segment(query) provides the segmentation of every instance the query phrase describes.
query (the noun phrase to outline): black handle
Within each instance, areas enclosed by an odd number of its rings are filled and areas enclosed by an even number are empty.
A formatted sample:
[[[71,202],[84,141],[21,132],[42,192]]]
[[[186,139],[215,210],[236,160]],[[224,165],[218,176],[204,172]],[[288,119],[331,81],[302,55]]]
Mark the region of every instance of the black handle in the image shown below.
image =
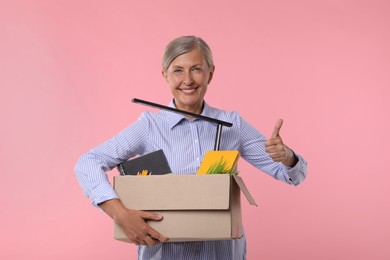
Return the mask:
[[[234,124],[227,122],[212,118],[189,112],[182,110],[162,105],[147,101],[135,98],[133,98],[132,101],[134,103],[138,103],[149,106],[158,108],[180,114],[185,115],[191,116],[195,118],[218,124],[217,125],[217,129],[214,150],[219,150],[221,138],[222,126],[225,126],[230,127]]]

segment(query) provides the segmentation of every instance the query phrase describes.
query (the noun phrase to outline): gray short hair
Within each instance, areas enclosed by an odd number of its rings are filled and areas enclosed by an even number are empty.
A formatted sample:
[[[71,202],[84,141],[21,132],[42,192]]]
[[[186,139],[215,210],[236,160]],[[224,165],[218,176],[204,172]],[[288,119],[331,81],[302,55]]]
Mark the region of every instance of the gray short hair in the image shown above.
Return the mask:
[[[167,71],[170,65],[175,58],[183,54],[191,51],[196,48],[199,48],[209,68],[214,67],[212,54],[210,49],[206,42],[202,39],[198,37],[194,36],[183,36],[172,40],[166,47],[164,51],[162,62],[162,67],[165,72]]]

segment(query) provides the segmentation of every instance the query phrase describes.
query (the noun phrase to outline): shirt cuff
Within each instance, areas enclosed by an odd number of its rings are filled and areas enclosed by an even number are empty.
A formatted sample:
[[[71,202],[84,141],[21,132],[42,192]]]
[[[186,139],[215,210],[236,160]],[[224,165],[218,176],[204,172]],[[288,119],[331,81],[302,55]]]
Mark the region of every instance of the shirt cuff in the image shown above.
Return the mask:
[[[109,182],[105,182],[100,184],[93,189],[90,194],[91,194],[90,198],[92,199],[92,205],[99,207],[98,205],[103,202],[108,200],[115,199],[119,199],[119,197]]]
[[[285,178],[287,183],[296,186],[303,182],[306,177],[307,171],[307,163],[304,159],[303,157],[298,154],[294,153],[298,160],[294,167],[290,167],[284,166],[286,170],[285,174]]]

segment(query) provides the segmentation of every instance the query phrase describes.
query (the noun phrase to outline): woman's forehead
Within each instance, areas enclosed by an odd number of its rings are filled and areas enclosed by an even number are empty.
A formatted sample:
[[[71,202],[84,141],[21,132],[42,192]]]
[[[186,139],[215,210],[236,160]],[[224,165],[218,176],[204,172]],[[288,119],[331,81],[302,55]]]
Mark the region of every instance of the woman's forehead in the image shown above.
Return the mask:
[[[202,53],[198,49],[194,49],[189,52],[182,54],[177,57],[171,62],[171,66],[186,66],[190,65],[192,66],[198,64],[198,65],[202,65],[206,63],[205,59]]]

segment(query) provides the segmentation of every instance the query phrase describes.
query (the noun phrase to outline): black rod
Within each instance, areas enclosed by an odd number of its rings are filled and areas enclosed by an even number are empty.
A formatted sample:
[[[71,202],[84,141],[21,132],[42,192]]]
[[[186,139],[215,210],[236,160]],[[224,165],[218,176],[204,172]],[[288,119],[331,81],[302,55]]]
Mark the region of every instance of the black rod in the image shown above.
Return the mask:
[[[158,108],[185,115],[191,116],[195,118],[201,119],[210,122],[215,123],[219,125],[224,126],[231,127],[233,124],[229,122],[227,122],[212,118],[197,114],[178,109],[162,105],[147,101],[135,98],[133,98],[132,101],[134,103],[138,103],[149,106]],[[218,130],[219,132],[222,130]]]
[[[215,140],[214,151],[219,151],[220,147],[221,139],[222,125],[220,124],[218,124],[217,127],[216,139]]]

